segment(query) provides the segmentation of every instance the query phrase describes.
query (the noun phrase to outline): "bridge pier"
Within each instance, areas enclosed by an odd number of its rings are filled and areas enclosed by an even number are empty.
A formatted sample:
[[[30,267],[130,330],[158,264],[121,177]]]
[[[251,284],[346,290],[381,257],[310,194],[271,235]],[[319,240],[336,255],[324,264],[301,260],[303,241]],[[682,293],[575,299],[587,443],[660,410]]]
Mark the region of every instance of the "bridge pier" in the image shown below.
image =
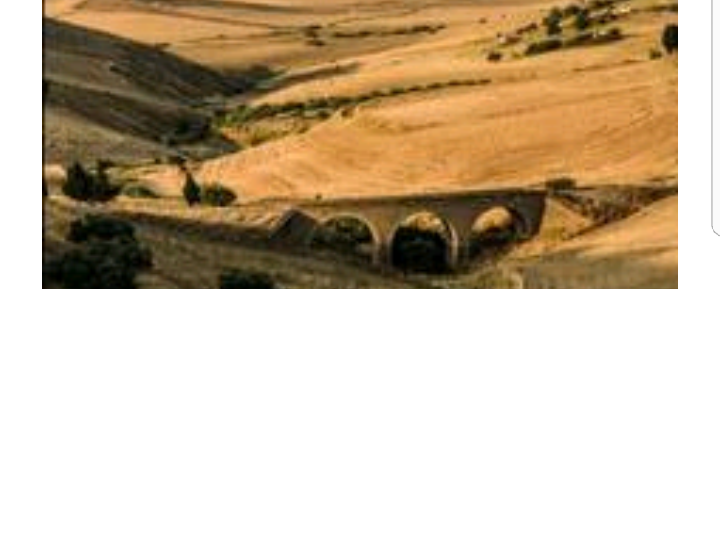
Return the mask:
[[[377,268],[390,267],[392,264],[391,255],[389,247],[386,241],[380,240],[376,240],[373,250],[372,261],[372,265]]]

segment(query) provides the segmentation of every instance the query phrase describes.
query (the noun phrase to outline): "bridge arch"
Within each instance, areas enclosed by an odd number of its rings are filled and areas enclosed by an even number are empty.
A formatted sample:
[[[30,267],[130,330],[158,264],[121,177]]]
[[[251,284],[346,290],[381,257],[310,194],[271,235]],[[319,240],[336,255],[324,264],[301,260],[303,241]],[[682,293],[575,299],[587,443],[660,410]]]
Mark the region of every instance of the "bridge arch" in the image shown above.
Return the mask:
[[[382,238],[376,226],[371,220],[359,213],[349,212],[339,212],[318,219],[307,240],[310,247],[327,249],[349,255],[367,258],[374,263],[378,263],[382,246]]]
[[[392,266],[403,270],[425,272],[430,273],[448,271],[455,269],[458,263],[460,248],[460,241],[458,233],[454,225],[447,217],[436,211],[429,209],[419,209],[408,213],[395,223],[388,237],[387,249],[389,262]]]
[[[527,237],[530,233],[530,226],[526,217],[519,211],[511,205],[503,204],[498,204],[482,210],[478,213],[471,228],[467,243],[467,252],[471,260],[486,253],[493,253],[503,249]]]

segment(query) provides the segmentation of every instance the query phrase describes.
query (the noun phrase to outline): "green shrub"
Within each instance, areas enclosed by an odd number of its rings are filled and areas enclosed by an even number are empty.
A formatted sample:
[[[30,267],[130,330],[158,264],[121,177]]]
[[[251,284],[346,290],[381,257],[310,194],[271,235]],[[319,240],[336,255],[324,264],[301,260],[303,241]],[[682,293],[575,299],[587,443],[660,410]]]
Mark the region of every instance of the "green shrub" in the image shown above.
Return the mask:
[[[148,199],[156,199],[160,197],[149,187],[142,184],[136,183],[125,185],[121,193],[126,196],[131,198]]]
[[[563,46],[563,41],[557,38],[553,38],[540,41],[529,44],[525,52],[525,56],[531,56],[545,53],[561,49]]]
[[[107,202],[119,194],[120,188],[111,185],[108,180],[102,162],[99,162],[98,172],[94,175],[87,171],[80,163],[75,162],[68,170],[66,179],[62,186],[62,190],[65,195],[71,198],[79,201],[94,202]]]
[[[202,187],[201,195],[201,199],[203,203],[210,206],[223,207],[231,205],[237,198],[236,194],[231,190],[218,183],[212,183]]]
[[[239,269],[231,269],[222,272],[219,278],[219,289],[275,289],[275,284],[271,276],[265,273]]]
[[[128,243],[136,242],[134,227],[129,223],[112,217],[94,214],[90,214],[71,222],[68,236],[68,240],[74,243],[80,243],[87,242],[91,240],[115,240]]]
[[[191,206],[198,204],[202,201],[202,194],[200,186],[189,172],[186,172],[185,177],[185,182],[183,188],[183,196],[187,204]]]
[[[108,216],[88,215],[71,223],[68,239],[77,246],[72,249],[43,263],[43,281],[59,285],[64,288],[108,289],[119,288],[136,288],[135,280],[139,272],[151,269],[153,265],[152,252],[137,241],[133,226],[129,223]]]
[[[579,10],[574,16],[574,25],[577,30],[581,32],[589,28],[591,23],[590,18],[589,12],[586,10]]]
[[[487,60],[490,62],[497,62],[501,61],[503,56],[501,52],[497,51],[490,51],[487,56]]]
[[[562,26],[560,22],[556,22],[558,23],[553,23],[547,26],[547,35],[550,36],[556,36],[562,34]]]
[[[669,24],[664,28],[662,36],[662,43],[664,47],[668,54],[672,54],[674,52],[678,50],[678,24]]]
[[[561,10],[557,8],[553,8],[543,21],[548,36],[553,36],[558,35],[562,33],[562,26],[563,14]]]
[[[44,263],[43,268],[43,280],[70,289],[117,289],[136,288],[136,278],[139,272],[152,267],[152,256],[149,250],[136,243],[130,243],[99,241],[92,241]]]
[[[662,58],[662,52],[658,49],[654,48],[650,50],[648,54],[650,60],[656,60]]]

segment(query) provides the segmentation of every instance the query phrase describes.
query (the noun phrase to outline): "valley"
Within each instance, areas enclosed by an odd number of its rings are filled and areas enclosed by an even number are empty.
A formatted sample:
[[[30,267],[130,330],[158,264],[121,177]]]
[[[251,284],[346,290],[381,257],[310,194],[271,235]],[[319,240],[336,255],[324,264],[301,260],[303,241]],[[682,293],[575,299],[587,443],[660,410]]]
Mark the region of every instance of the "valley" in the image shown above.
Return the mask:
[[[44,27],[44,179],[50,192],[45,204],[47,250],[62,254],[71,218],[98,211],[133,222],[156,258],[155,268],[141,278],[140,286],[162,288],[215,288],[218,274],[225,267],[253,268],[271,274],[281,288],[548,288],[677,287],[678,107],[678,54],[664,51],[660,37],[665,26],[677,23],[677,4],[648,0],[562,3],[545,1],[291,0],[244,2],[229,0],[47,0]],[[541,227],[525,238],[511,219],[492,224],[492,241],[474,250],[482,254],[456,272],[406,273],[391,263],[380,268],[351,254],[309,248],[311,240],[298,237],[299,247],[288,249],[271,243],[277,226],[308,203],[499,191],[541,191],[546,199]],[[62,193],[69,165],[78,161],[92,171],[100,160],[111,182],[123,188],[119,197],[101,205],[74,201]],[[202,186],[223,186],[236,197],[229,206],[188,205],[183,197],[188,175]],[[431,219],[417,218],[429,209],[421,205],[404,215],[443,239],[449,257],[457,235],[440,208]],[[367,252],[367,233],[361,233],[352,249]],[[356,223],[373,223],[353,211]],[[572,7],[587,9],[587,22]],[[346,222],[340,239],[348,243]]]

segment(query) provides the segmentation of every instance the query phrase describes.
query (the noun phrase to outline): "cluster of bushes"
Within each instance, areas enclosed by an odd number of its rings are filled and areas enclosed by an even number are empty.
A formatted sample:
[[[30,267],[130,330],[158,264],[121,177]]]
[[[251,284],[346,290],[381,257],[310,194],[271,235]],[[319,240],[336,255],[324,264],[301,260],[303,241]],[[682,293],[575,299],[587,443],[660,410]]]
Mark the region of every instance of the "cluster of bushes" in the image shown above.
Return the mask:
[[[539,23],[533,22],[525,25],[508,34],[498,34],[499,46],[509,46],[527,42],[524,36],[529,36],[532,41],[525,47],[524,56],[531,56],[561,49],[584,45],[597,45],[616,41],[624,37],[620,28],[603,29],[608,24],[619,19],[624,12],[616,10],[616,0],[596,0],[594,1],[570,4],[563,7],[553,7]],[[487,59],[494,62],[501,60],[502,56],[497,51],[489,51]]]
[[[257,106],[243,105],[220,117],[218,121],[220,127],[225,127],[283,117],[296,117],[309,120],[328,119],[334,112],[344,109],[352,108],[369,101],[406,94],[435,90],[452,87],[485,85],[490,83],[490,79],[459,79],[449,81],[403,87],[395,87],[384,90],[379,90],[355,96],[335,96],[310,99],[304,102],[288,102],[280,104],[271,104],[265,103]]]
[[[620,28],[615,27],[606,31],[586,32],[580,33],[565,40],[558,37],[549,38],[534,42],[528,45],[525,51],[525,56],[532,56],[562,49],[583,46],[601,45],[622,40],[624,36]]]
[[[578,31],[585,31],[595,24],[606,24],[617,19],[617,16],[611,11],[605,11],[601,13],[592,13],[595,11],[605,9],[612,6],[612,2],[607,5],[599,4],[597,2],[586,5],[572,4],[562,8],[553,8],[548,15],[544,18],[542,22],[548,36],[554,36],[562,34],[564,25],[568,25]]]
[[[134,227],[128,222],[105,216],[92,214],[73,221],[70,226],[67,238],[70,242],[79,244],[97,240],[102,241],[112,241],[116,240],[122,243],[137,243]]]
[[[340,39],[351,38],[385,37],[402,35],[425,34],[434,34],[446,29],[446,24],[419,24],[413,26],[389,29],[366,29],[354,31],[337,31],[330,33],[331,37]]]
[[[219,278],[219,289],[275,289],[275,283],[272,277],[265,273],[239,269],[230,269],[222,272]]]
[[[68,240],[75,245],[72,249],[43,263],[43,282],[60,286],[64,288],[109,289],[135,288],[137,275],[142,271],[151,269],[153,265],[151,250],[138,243],[133,225],[121,220],[101,215],[88,215],[71,223]]]
[[[229,206],[237,200],[237,196],[233,191],[218,183],[213,183],[201,185],[195,180],[191,174],[187,173],[183,189],[183,197],[189,206],[203,204],[208,206],[223,207]]]
[[[106,202],[116,197],[121,191],[120,187],[111,184],[107,175],[107,170],[111,164],[105,161],[98,161],[95,172],[91,172],[85,169],[80,163],[76,162],[68,168],[66,179],[62,185],[62,191],[65,195],[78,201],[93,202]]]
[[[569,4],[563,7],[555,7],[542,19],[542,25],[549,36],[561,35],[565,28],[573,28],[579,31],[584,31],[594,25],[601,25],[616,21],[619,17],[618,13],[613,9],[617,3],[613,0],[598,0],[594,2]],[[518,35],[537,28],[537,24],[531,24],[517,31]]]

